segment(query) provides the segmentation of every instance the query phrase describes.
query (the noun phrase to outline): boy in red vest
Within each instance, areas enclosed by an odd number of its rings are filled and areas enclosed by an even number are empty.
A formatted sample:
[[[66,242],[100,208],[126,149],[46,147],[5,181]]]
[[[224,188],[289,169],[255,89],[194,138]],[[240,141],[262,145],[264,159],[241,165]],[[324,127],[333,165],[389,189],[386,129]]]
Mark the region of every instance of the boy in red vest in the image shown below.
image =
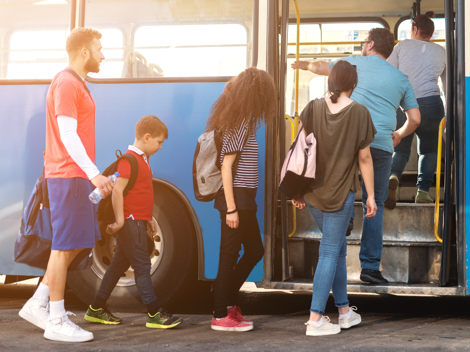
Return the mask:
[[[131,173],[131,165],[127,159],[120,160],[117,170],[121,176],[117,178],[112,194],[112,201],[115,217],[115,222],[107,226],[106,232],[111,235],[116,234],[116,249],[115,254],[92,304],[88,309],[84,319],[91,322],[116,325],[122,323],[121,319],[112,315],[106,307],[106,303],[122,275],[132,266],[134,270],[136,285],[148,312],[146,327],[166,329],[175,327],[181,323],[182,319],[168,313],[158,302],[154,291],[150,274],[151,264],[147,248],[146,236],[153,237],[157,232],[157,225],[153,217],[153,208],[154,198],[151,168],[149,164],[149,156],[154,154],[161,149],[163,143],[168,137],[168,129],[157,117],[149,115],[140,119],[136,125],[134,144],[128,148],[127,153],[134,155],[138,162],[138,175],[134,186],[124,197],[123,193],[129,181]]]

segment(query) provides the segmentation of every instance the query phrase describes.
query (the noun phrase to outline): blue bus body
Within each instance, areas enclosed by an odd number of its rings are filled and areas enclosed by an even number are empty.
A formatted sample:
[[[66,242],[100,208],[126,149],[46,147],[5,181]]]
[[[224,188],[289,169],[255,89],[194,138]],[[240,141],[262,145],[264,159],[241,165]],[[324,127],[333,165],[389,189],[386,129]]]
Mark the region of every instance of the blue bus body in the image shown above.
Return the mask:
[[[213,208],[213,202],[204,203],[195,200],[192,185],[192,166],[194,151],[198,137],[205,130],[205,123],[212,105],[224,89],[225,82],[193,82],[185,83],[88,84],[96,104],[96,163],[99,169],[103,170],[116,159],[115,152],[118,148],[124,153],[134,140],[134,131],[136,122],[145,115],[155,115],[165,123],[169,131],[169,137],[159,152],[149,159],[155,177],[168,181],[185,193],[195,212],[202,231],[204,251],[204,279],[215,279],[217,274],[220,242],[220,219],[219,212]],[[0,274],[8,275],[40,276],[44,271],[21,264],[14,263],[13,250],[21,220],[23,205],[27,199],[37,178],[41,175],[43,167],[43,152],[45,147],[46,97],[49,85],[0,85],[0,105],[2,110],[0,136],[0,161],[2,168],[0,175],[0,266]],[[264,177],[265,134],[263,126],[257,133],[260,171],[257,197],[259,225],[264,238]],[[263,267],[261,261],[250,274],[249,281],[260,281],[263,276]]]

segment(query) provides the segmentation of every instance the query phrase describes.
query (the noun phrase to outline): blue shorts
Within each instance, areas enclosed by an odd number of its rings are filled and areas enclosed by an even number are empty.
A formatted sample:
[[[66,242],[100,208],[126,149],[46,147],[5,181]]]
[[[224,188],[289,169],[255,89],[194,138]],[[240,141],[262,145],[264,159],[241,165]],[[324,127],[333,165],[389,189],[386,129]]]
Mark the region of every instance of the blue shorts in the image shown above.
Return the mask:
[[[60,178],[49,178],[47,182],[51,216],[52,230],[53,233],[51,250],[65,250],[91,248],[95,248],[95,242],[101,239],[97,216],[97,210],[98,204],[93,204],[88,197],[94,188],[90,181],[82,178],[72,178],[68,179]]]

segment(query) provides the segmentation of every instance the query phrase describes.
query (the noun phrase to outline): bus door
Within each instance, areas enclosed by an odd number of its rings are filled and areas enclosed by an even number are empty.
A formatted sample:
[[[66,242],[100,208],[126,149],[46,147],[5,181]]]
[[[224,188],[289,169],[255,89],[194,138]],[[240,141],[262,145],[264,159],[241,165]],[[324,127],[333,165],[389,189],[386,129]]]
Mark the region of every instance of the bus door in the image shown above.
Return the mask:
[[[391,284],[385,286],[364,284],[359,279],[361,270],[359,258],[363,215],[360,190],[356,195],[354,228],[348,240],[347,266],[348,270],[348,291],[353,292],[456,295],[465,294],[465,230],[462,226],[464,204],[463,195],[464,184],[463,169],[464,135],[457,126],[463,126],[462,99],[463,85],[458,83],[461,72],[456,68],[463,63],[455,56],[462,41],[449,46],[449,40],[454,43],[452,2],[441,3],[428,1],[420,7],[409,3],[410,8],[401,8],[401,3],[368,2],[367,17],[356,17],[353,11],[359,11],[357,4],[344,1],[336,2],[334,7],[329,4],[301,0],[281,2],[280,72],[286,73],[280,80],[285,99],[279,115],[281,120],[280,128],[281,162],[296,132],[297,122],[296,118],[309,101],[323,96],[327,88],[327,77],[317,76],[307,71],[300,71],[298,76],[290,67],[293,60],[323,60],[329,62],[351,55],[361,55],[361,44],[371,28],[382,27],[395,31],[396,39],[406,39],[411,29],[411,18],[430,9],[438,9],[434,22],[436,29],[433,40],[446,47],[448,53],[447,76],[447,97],[443,97],[447,106],[447,128],[444,133],[446,143],[442,148],[442,162],[439,174],[441,181],[437,188],[435,180],[430,192],[434,199],[438,188],[439,203],[435,204],[415,204],[417,165],[416,143],[398,191],[398,204],[394,210],[384,209],[384,244],[380,269]],[[263,287],[310,290],[317,263],[321,234],[308,210],[299,211],[292,206],[290,200],[281,197],[279,204],[279,229],[272,248],[272,266],[266,269]],[[456,18],[457,30],[463,31],[463,16]],[[411,14],[405,17],[396,16],[406,10]],[[300,43],[298,54],[296,50],[297,37]],[[341,14],[334,12],[335,8],[341,8]],[[456,1],[457,6],[463,6],[463,2]],[[297,18],[300,23],[297,35]]]

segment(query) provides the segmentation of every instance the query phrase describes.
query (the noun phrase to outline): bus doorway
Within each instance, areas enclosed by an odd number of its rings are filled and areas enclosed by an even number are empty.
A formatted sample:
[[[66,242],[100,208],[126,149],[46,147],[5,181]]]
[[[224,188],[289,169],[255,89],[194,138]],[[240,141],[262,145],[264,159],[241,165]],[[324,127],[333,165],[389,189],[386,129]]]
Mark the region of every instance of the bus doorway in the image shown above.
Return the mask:
[[[290,64],[297,60],[332,62],[343,57],[361,54],[361,45],[372,28],[387,28],[394,32],[396,41],[410,39],[411,19],[430,10],[435,12],[435,30],[432,41],[445,47],[447,52],[447,96],[441,96],[447,108],[447,128],[443,134],[440,164],[429,193],[437,202],[430,204],[415,203],[416,185],[418,174],[418,162],[415,139],[410,160],[406,168],[397,192],[398,203],[394,210],[384,210],[383,247],[380,270],[390,284],[384,285],[372,285],[360,281],[361,267],[359,257],[362,230],[363,214],[360,190],[356,195],[354,227],[348,239],[347,262],[349,292],[404,294],[465,295],[464,268],[464,229],[458,226],[463,197],[459,195],[462,179],[462,165],[458,165],[464,144],[462,140],[455,141],[454,132],[458,125],[463,123],[463,116],[456,113],[461,110],[455,102],[459,91],[454,78],[455,66],[460,64],[455,55],[454,32],[451,26],[454,22],[454,2],[426,1],[403,1],[382,3],[372,2],[368,4],[367,13],[358,14],[357,4],[343,1],[332,4],[301,0],[280,2],[282,29],[280,40],[280,72],[287,72],[279,80],[285,99],[281,104],[279,113],[281,120],[280,129],[281,161],[297,132],[298,116],[309,101],[323,96],[327,89],[327,77],[319,76],[307,71],[294,72]],[[317,261],[321,234],[308,210],[299,211],[292,206],[291,200],[280,197],[278,231],[274,240],[272,268],[265,268],[265,287],[288,289],[311,290]]]

